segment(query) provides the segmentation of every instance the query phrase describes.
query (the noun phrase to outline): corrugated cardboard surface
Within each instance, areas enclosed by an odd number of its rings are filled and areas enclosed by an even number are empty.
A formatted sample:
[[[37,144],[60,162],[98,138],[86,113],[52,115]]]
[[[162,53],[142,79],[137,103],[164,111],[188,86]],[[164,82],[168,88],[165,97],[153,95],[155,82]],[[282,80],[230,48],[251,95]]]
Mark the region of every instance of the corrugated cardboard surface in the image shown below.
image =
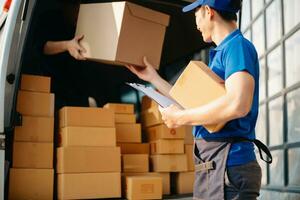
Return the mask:
[[[154,155],[150,156],[150,166],[151,166],[153,171],[156,172],[180,172],[187,171],[187,158],[185,154],[179,154],[177,155]]]
[[[18,169],[10,168],[9,195],[9,199],[20,199],[41,200],[52,200],[53,198],[54,169]]]
[[[100,108],[80,107],[63,107],[59,112],[59,124],[60,128],[62,128],[68,126],[100,127],[114,127],[115,125],[115,118],[114,114],[112,110]]]
[[[191,61],[179,78],[177,80],[175,84],[172,88],[169,93],[172,98],[176,100],[179,104],[185,108],[194,108],[202,106],[211,102],[222,96],[226,93],[224,85],[224,81],[219,77],[209,68],[202,62],[198,61]],[[204,126],[208,131],[213,132],[220,130],[224,124],[220,124],[216,125]]]
[[[185,143],[186,144],[194,144],[193,128],[193,127],[194,126],[185,126],[186,128]]]
[[[135,177],[134,176],[130,177],[126,177],[126,182],[127,190],[126,195],[127,199],[162,199],[162,178],[160,177],[155,177],[139,176]]]
[[[135,143],[119,143],[116,145],[120,146],[121,150],[121,154],[149,154],[150,152],[150,147],[149,143],[139,143],[141,144]]]
[[[194,146],[192,145],[185,145],[185,153],[187,156],[188,171],[194,171],[194,165],[195,167],[194,160]]]
[[[42,143],[22,142],[14,142],[13,149],[13,167],[16,168],[26,168],[45,169],[49,169],[53,168],[53,143]]]
[[[154,141],[160,139],[184,139],[185,137],[186,132],[186,128],[183,126],[175,129],[171,128],[173,129],[168,128],[165,124],[160,124],[162,125],[159,125],[147,128],[146,131],[148,141]]]
[[[136,118],[134,114],[115,114],[115,122],[118,123],[136,123]]]
[[[149,155],[147,154],[125,154],[127,155],[122,155],[122,172],[149,172]]]
[[[68,174],[58,174],[58,199],[87,199],[108,198],[117,198],[121,197],[121,179],[119,171],[114,173],[90,173]]]
[[[141,125],[139,124],[116,124],[116,128],[117,142],[120,143],[140,143],[142,142],[141,133]]]
[[[54,94],[50,93],[42,93],[38,92],[22,91],[21,90],[18,92],[17,107],[17,111],[24,115],[36,116],[47,117],[53,117],[54,115]]]
[[[129,63],[140,66],[144,65],[142,61],[143,56],[146,55],[154,66],[158,69],[160,62],[161,55],[165,32],[169,22],[169,16],[150,9],[127,2],[115,2],[111,3],[107,3],[81,4],[78,17],[76,35],[84,34],[85,36],[81,42],[87,51],[84,55],[89,59],[110,62],[113,64]]]
[[[50,93],[51,84],[51,80],[50,77],[40,76],[35,75],[31,75],[23,74],[21,77],[21,90],[31,91],[36,92],[41,92]]]
[[[126,182],[125,177],[128,176],[145,176],[156,177],[160,177],[162,178],[163,186],[163,194],[165,195],[169,195],[170,193],[170,173],[161,173],[153,172],[149,172],[147,173],[122,173],[122,189],[125,190],[126,186],[125,187]],[[125,194],[125,191],[122,193]]]
[[[112,103],[108,103],[104,105],[104,108],[106,108],[114,110],[115,113],[120,114],[134,114],[134,104],[122,104]]]
[[[144,95],[142,98],[141,108],[143,112],[144,111],[152,107],[157,107],[158,105],[155,101],[148,97],[149,96]]]
[[[57,173],[89,173],[96,172],[94,173],[103,172],[121,172],[121,156],[119,147],[58,147],[57,150]]]
[[[54,126],[54,118],[52,117],[38,117],[26,116],[22,116],[22,126],[16,126],[14,130],[14,139],[15,141],[34,142],[53,142]]]
[[[144,128],[150,127],[155,125],[159,125],[164,123],[163,121],[160,113],[157,106],[153,107],[152,107],[146,110],[141,112],[141,119],[143,127]]]
[[[194,182],[195,176],[195,172],[178,172],[180,173],[176,173],[175,183],[176,185],[176,193],[179,194],[189,194],[193,193]]]
[[[184,141],[183,139],[179,140],[175,139],[171,140],[172,139],[159,139],[161,140],[157,140],[150,143],[150,148],[151,154],[183,154],[184,152]]]
[[[115,128],[111,128],[91,127],[64,127],[66,128],[61,128],[59,133],[60,137],[59,145],[64,147],[69,146],[116,146],[116,132]]]

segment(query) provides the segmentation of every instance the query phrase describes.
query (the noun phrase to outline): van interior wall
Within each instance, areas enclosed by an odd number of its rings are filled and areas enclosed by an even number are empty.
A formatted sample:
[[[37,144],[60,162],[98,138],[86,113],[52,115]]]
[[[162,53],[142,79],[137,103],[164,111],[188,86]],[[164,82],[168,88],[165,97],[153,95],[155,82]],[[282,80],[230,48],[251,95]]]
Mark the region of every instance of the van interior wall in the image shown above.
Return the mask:
[[[59,84],[51,87],[59,88],[65,86],[66,93],[70,96],[74,95],[73,99],[78,100],[71,100],[65,104],[77,106],[87,106],[87,96],[93,96],[97,102],[98,106],[102,106],[108,102],[124,102],[123,96],[133,92],[133,98],[125,100],[128,103],[136,103],[138,107],[141,94],[137,95],[135,91],[125,85],[125,82],[142,82],[124,67],[108,65],[91,61],[71,61],[72,64],[63,62],[55,62],[58,56],[45,56],[43,53],[43,45],[47,39],[43,34],[48,30],[47,37],[53,40],[72,39],[71,35],[74,36],[76,20],[80,3],[87,3],[90,1],[68,0],[45,0],[37,2],[33,15],[31,25],[25,47],[22,66],[22,73],[51,76],[58,71],[64,76]],[[165,13],[171,15],[171,21],[166,33],[161,63],[160,74],[166,79],[171,80],[175,76],[187,65],[188,61],[192,58],[194,53],[207,46],[202,40],[201,36],[195,27],[194,14],[184,14],[181,12],[182,6],[179,2],[170,4],[166,1],[148,0],[150,1],[130,1]],[[59,18],[64,18],[65,25],[58,25],[63,21]],[[61,33],[61,39],[59,36],[53,37],[59,33]],[[98,0],[92,0],[93,4]],[[68,55],[59,55],[62,57]]]

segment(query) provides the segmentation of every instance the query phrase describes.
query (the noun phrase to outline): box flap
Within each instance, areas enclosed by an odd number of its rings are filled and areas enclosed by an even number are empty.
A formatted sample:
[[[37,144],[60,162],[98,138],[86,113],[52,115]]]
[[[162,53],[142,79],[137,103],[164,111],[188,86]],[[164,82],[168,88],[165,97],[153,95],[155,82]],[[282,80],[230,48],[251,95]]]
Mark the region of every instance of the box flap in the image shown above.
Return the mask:
[[[168,26],[169,24],[170,16],[154,10],[137,5],[132,3],[126,2],[126,6],[132,15],[139,18],[163,25],[164,26]]]

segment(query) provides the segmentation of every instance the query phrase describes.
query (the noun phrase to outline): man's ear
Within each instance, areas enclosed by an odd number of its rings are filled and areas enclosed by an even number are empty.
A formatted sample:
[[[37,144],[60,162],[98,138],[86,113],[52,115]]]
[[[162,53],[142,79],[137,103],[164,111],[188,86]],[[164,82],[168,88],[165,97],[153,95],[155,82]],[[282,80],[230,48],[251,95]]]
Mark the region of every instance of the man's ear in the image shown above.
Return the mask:
[[[210,7],[206,5],[205,5],[204,9],[205,7],[205,14],[209,16],[209,17],[211,20],[214,16],[215,15],[215,11]]]

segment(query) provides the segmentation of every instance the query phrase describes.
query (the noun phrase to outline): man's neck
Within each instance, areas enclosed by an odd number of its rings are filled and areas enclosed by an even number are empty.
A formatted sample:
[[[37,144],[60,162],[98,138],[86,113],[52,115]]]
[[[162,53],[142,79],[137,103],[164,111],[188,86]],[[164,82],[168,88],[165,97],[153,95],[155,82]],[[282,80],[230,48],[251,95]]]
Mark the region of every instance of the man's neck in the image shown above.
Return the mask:
[[[217,23],[213,31],[212,36],[212,40],[217,46],[231,33],[235,30],[237,29],[237,27],[236,22],[228,22],[226,23]]]

